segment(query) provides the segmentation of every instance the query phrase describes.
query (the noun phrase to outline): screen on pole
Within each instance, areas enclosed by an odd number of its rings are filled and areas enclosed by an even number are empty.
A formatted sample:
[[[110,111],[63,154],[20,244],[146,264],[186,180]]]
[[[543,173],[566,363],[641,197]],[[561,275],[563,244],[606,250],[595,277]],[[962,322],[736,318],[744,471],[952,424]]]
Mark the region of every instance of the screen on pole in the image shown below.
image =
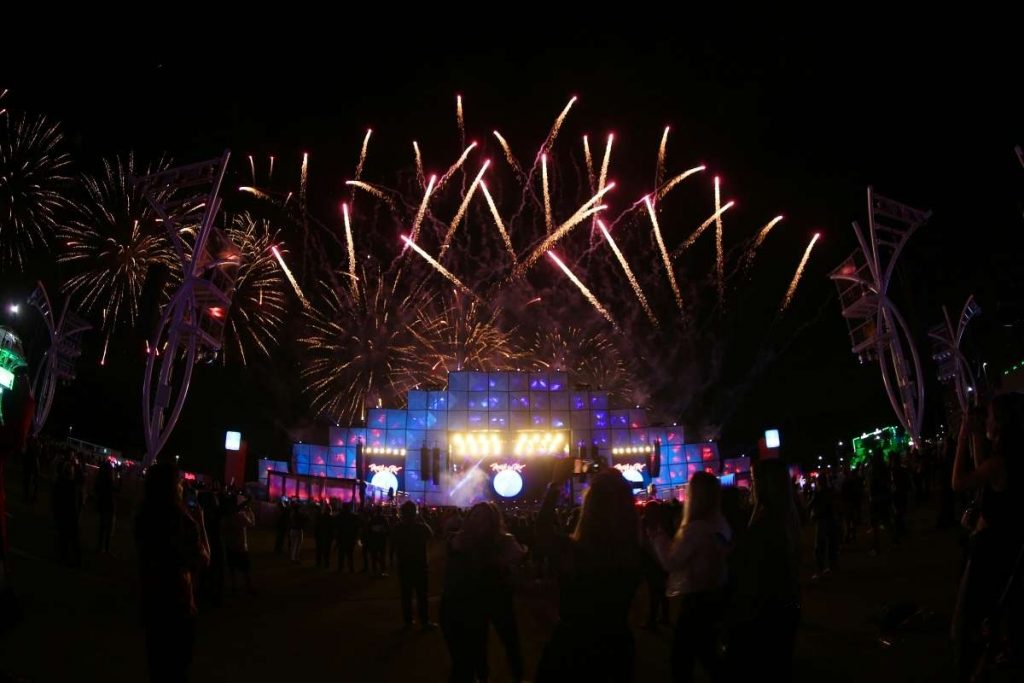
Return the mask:
[[[225,450],[236,451],[240,450],[241,438],[241,433],[236,431],[227,431],[225,439]]]

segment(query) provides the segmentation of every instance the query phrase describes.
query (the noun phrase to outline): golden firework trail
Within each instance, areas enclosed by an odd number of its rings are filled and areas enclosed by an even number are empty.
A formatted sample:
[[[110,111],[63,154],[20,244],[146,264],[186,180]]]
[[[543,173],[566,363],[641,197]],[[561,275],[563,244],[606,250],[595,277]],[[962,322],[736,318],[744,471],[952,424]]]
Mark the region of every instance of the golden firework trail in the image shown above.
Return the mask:
[[[541,158],[542,164],[542,182],[543,198],[545,214],[545,222],[546,232],[549,233],[553,230],[553,221],[551,205],[548,175],[547,158],[547,154],[542,154]]]
[[[519,263],[518,267],[513,270],[512,278],[521,277],[526,270],[534,265],[538,259],[573,228],[587,218],[593,216],[607,208],[603,205],[593,206],[603,195],[615,187],[614,181],[582,205],[571,217],[545,238],[539,246],[533,250],[527,259]]]
[[[644,201],[649,215],[651,219],[653,231],[659,251],[662,257],[666,272],[677,306],[682,313],[683,311],[683,303],[681,293],[673,271],[670,256],[664,242],[654,207],[651,202],[649,196],[645,196]]]
[[[358,280],[356,274],[356,258],[353,234],[351,227],[348,205],[343,203],[342,208],[346,237],[346,245],[348,253],[348,271],[353,298],[358,298]]]
[[[659,323],[650,306],[634,274],[627,261],[609,232],[603,222],[598,219],[598,226],[621,266],[640,304],[651,323],[657,327]]]
[[[521,176],[525,175],[521,166],[514,156],[507,141],[505,139],[496,129],[493,133],[503,150],[507,161],[514,171]]]
[[[249,165],[250,163],[251,177],[254,186],[256,184],[256,174],[253,156],[248,154]]]
[[[428,203],[436,181],[437,176],[432,174],[425,190],[424,196],[416,215],[411,231],[411,241],[415,242],[419,232],[421,224],[426,212]]]
[[[422,157],[418,143],[414,140],[412,144],[414,149],[417,178],[417,182],[420,187],[424,187],[426,182],[425,177]]]
[[[491,161],[486,159],[480,170],[470,186],[463,199],[454,218],[450,224],[439,253],[439,259],[443,257],[450,246],[450,242],[458,226],[464,217],[476,188],[480,183]]]
[[[477,142],[473,142],[465,149],[459,158],[445,173],[437,183],[437,190],[441,190],[444,186],[456,172],[460,169],[470,153],[477,145]]]
[[[671,254],[673,258],[677,257],[695,243],[702,233],[722,214],[731,208],[735,205],[735,201],[730,201],[713,214],[698,227],[684,243],[675,249]]]
[[[518,261],[515,251],[510,240],[510,237],[506,229],[493,199],[488,190],[485,182],[481,181],[480,186],[484,195],[501,236],[511,258],[514,267],[517,265]]]
[[[661,186],[664,175],[667,145],[670,127],[666,126],[663,133],[659,147],[656,170],[655,183],[656,190]]]
[[[720,179],[717,175],[714,179],[716,227],[715,233],[716,255],[716,276],[718,291],[718,299],[720,303],[724,300],[724,287],[725,283],[724,266],[724,235],[721,206]]]
[[[806,266],[809,260],[812,250],[816,243],[820,239],[821,233],[815,233],[808,245],[798,265],[779,310],[780,313],[785,312],[791,303]]]
[[[438,272],[456,286],[459,290],[476,299],[478,298],[475,293],[471,290],[453,274],[442,266],[439,262],[432,257],[407,236],[403,235],[401,237],[406,244],[419,254]]]
[[[296,294],[305,308],[310,308],[310,303],[302,291],[297,281],[283,259],[280,252],[276,246],[272,246],[271,249],[282,270],[292,286]]]
[[[578,98],[574,95],[569,101],[556,120],[544,143],[541,148],[541,153],[545,153],[549,151],[553,145],[562,126],[571,108]]]
[[[690,169],[672,178],[662,187],[657,190],[656,194],[655,203],[656,203],[662,199],[677,185],[691,175],[706,170],[706,166],[702,165]]]
[[[592,155],[589,143],[588,136],[584,134],[583,138],[583,142],[585,157],[585,161],[587,168],[590,191],[596,192],[595,181],[595,172]]]
[[[355,179],[359,180],[362,176],[365,164],[370,138],[372,134],[372,129],[368,129],[364,138],[362,145],[359,159],[355,173]]]
[[[602,305],[594,295],[553,252],[548,251],[547,254],[558,266],[588,300],[595,309],[618,331],[619,328],[610,314]]]

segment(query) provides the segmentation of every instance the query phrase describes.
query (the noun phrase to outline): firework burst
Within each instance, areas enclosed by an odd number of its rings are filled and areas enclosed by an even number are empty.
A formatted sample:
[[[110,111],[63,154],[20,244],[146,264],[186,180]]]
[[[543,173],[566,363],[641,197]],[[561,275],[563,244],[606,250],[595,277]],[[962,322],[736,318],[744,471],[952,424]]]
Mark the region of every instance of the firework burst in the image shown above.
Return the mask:
[[[273,252],[278,236],[266,220],[257,220],[246,212],[234,216],[225,234],[239,250],[240,257],[231,306],[228,310],[225,328],[228,332],[224,345],[224,362],[230,361],[236,354],[242,365],[247,364],[249,356],[255,353],[269,357],[271,347],[276,346],[287,310],[287,302],[284,293],[286,286],[285,278]]]
[[[308,357],[300,374],[315,412],[335,420],[353,421],[362,418],[366,407],[382,402],[392,405],[400,404],[408,390],[430,378],[438,354],[429,345],[439,337],[444,321],[435,314],[435,296],[422,287],[405,294],[394,295],[386,274],[376,270],[368,272],[364,269],[361,275],[362,286],[355,297],[349,288],[336,289],[324,284],[317,304],[304,311],[308,332],[299,340]]]
[[[26,114],[3,113],[0,131],[0,267],[12,266],[19,270],[23,269],[26,256],[30,251],[47,247],[55,231],[59,214],[71,205],[66,193],[70,183],[68,172],[71,158],[61,150],[63,136],[58,125],[50,123],[45,117],[32,117]]]
[[[133,155],[104,162],[103,173],[81,178],[86,197],[75,205],[68,223],[60,231],[62,250],[58,260],[78,270],[66,283],[64,291],[78,300],[85,311],[101,310],[101,328],[107,339],[123,324],[135,325],[139,311],[139,300],[148,277],[154,269],[162,266],[172,273],[179,265],[163,229],[148,203],[132,182],[132,178],[162,171],[170,166],[164,159],[146,168],[137,166]]]

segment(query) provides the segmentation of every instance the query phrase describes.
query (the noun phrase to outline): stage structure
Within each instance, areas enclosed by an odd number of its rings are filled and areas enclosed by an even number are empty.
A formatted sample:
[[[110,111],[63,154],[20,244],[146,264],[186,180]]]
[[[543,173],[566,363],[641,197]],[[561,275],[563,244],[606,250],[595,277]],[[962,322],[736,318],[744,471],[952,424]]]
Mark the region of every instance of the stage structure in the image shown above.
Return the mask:
[[[528,502],[541,499],[556,460],[570,456],[581,460],[589,470],[615,468],[641,493],[653,482],[658,491],[678,489],[697,470],[721,473],[716,443],[685,444],[681,426],[650,426],[643,408],[610,408],[608,392],[575,387],[566,372],[483,372],[461,371],[449,373],[447,388],[409,391],[404,409],[369,409],[365,427],[331,427],[329,445],[294,444],[291,473],[340,480],[353,479],[367,482],[369,499],[392,487],[415,501],[432,505],[464,505],[482,498]]]
[[[135,181],[162,222],[180,265],[181,283],[164,309],[157,329],[149,344],[143,389],[143,423],[147,450],[144,461],[147,466],[155,461],[175,426],[185,401],[195,362],[214,358],[221,348],[226,317],[232,301],[237,271],[241,258],[240,251],[215,224],[221,207],[220,191],[231,152],[226,150],[219,158],[186,166],[176,167]]]
[[[70,298],[65,298],[59,317],[54,317],[54,310],[45,287],[40,280],[28,302],[38,310],[44,321],[49,335],[50,345],[36,370],[33,382],[33,391],[36,401],[36,408],[32,431],[33,435],[38,435],[42,431],[51,409],[57,385],[70,383],[75,377],[75,366],[78,358],[81,354],[81,335],[93,327],[75,312],[70,311]]]
[[[838,288],[843,317],[847,320],[853,353],[863,362],[878,360],[887,395],[900,423],[914,440],[920,439],[924,404],[924,384],[920,361],[909,326],[887,294],[896,263],[908,240],[930,217],[931,213],[915,209],[876,194],[870,186],[867,191],[868,203],[868,231],[866,235],[856,221],[852,225],[860,248],[844,261],[829,275]]]

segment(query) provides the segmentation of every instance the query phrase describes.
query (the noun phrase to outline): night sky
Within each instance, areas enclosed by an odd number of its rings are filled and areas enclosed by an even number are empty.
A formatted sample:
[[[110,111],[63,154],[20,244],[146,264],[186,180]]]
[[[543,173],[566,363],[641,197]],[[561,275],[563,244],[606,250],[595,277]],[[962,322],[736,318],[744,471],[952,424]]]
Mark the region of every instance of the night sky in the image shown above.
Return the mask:
[[[968,342],[969,354],[1000,369],[1023,358],[1024,291],[1021,269],[1024,172],[1013,154],[1014,145],[1024,143],[1024,117],[1013,74],[1020,61],[1009,39],[876,29],[850,38],[790,29],[748,37],[727,34],[682,36],[636,30],[626,40],[583,29],[523,36],[490,35],[457,44],[452,35],[386,31],[332,47],[263,49],[258,38],[208,55],[214,65],[169,55],[68,58],[45,65],[9,61],[0,74],[0,89],[8,86],[7,108],[48,114],[63,123],[78,170],[94,169],[99,158],[133,150],[144,160],[166,152],[181,162],[210,158],[231,147],[238,174],[247,170],[246,154],[295,161],[307,149],[315,166],[310,194],[333,199],[354,165],[366,127],[375,129],[368,176],[410,163],[409,139],[416,138],[426,151],[455,150],[454,95],[463,94],[469,139],[486,138],[495,127],[512,141],[541,140],[570,95],[579,95],[572,131],[616,132],[616,143],[653,162],[662,128],[671,123],[670,168],[679,169],[686,160],[705,161],[724,177],[728,195],[741,200],[734,222],[752,226],[782,212],[788,226],[764,276],[783,291],[810,233],[823,232],[791,313],[802,332],[752,389],[724,430],[723,445],[728,454],[746,451],[765,427],[780,427],[790,456],[807,459],[860,431],[895,422],[876,365],[858,366],[827,273],[855,247],[850,221],[866,222],[865,186],[935,215],[909,245],[892,290],[914,328],[928,379],[935,374],[924,332],[939,321],[943,303],[958,311],[968,293],[975,293],[984,311]],[[184,462],[204,469],[220,455],[224,429],[241,429],[254,455],[287,458],[288,426],[273,406],[290,400],[292,414],[302,414],[303,399],[288,368],[294,359],[279,357],[270,367],[200,367],[176,433],[165,452],[180,453]],[[127,350],[100,368],[95,336],[88,342],[76,384],[59,390],[49,427],[140,455],[141,341],[149,329],[138,329],[137,357]],[[0,280],[5,301],[28,294],[32,284],[7,271]],[[925,421],[931,428],[944,420],[935,408]]]

